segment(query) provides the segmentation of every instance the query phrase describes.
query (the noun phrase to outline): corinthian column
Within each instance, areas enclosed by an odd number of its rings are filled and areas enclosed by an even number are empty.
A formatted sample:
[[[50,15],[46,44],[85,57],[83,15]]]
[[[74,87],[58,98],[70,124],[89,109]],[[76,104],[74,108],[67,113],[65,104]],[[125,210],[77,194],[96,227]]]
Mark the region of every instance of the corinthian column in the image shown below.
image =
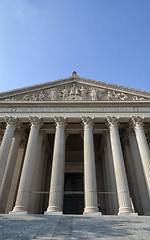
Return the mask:
[[[129,134],[128,136],[129,130],[128,128],[127,130],[124,134],[123,139],[124,155],[126,163],[127,173],[128,171],[128,176],[130,187],[131,194],[132,200],[134,207],[135,211],[140,215],[143,214],[142,206],[141,204],[139,190],[137,180],[136,170],[134,165],[134,161],[131,149],[131,145],[129,145],[129,139],[128,141]],[[136,151],[136,147],[135,148],[134,146],[133,151]],[[136,160],[137,163],[138,159],[138,157]]]
[[[107,171],[108,178],[110,179],[111,191],[113,192],[111,204],[112,204],[113,212],[114,216],[118,211],[118,202],[116,186],[115,176],[113,162],[112,152],[110,140],[109,133],[109,132],[108,130],[105,134],[106,143],[106,147],[108,162],[108,170],[110,171]]]
[[[7,160],[11,144],[12,139],[14,134],[15,128],[17,126],[18,122],[18,118],[9,117],[5,117],[5,119],[7,123],[6,129],[4,134],[0,149],[0,185],[1,185],[5,169],[7,162]]]
[[[23,136],[23,131],[19,129],[18,128],[15,132],[14,137],[13,136],[11,147],[9,152],[8,159],[7,163],[6,168],[3,179],[0,189],[0,213],[4,213],[5,212],[5,208],[6,206],[9,193],[11,184],[14,171],[17,158],[18,149],[19,149],[20,142]]]
[[[36,209],[39,202],[38,200],[39,200],[41,194],[38,192],[40,192],[41,182],[42,172],[44,161],[43,157],[42,159],[43,154],[45,154],[46,141],[44,141],[46,137],[46,133],[45,132],[41,130],[39,133],[39,135],[37,145],[36,162],[36,167],[35,169],[33,178],[32,183],[30,199],[30,205],[28,211],[30,213],[38,213],[34,211]],[[44,149],[43,147],[44,144]]]
[[[54,120],[56,124],[56,129],[54,146],[53,159],[52,167],[51,180],[50,187],[49,204],[47,210],[48,211],[44,213],[46,214],[62,214],[63,197],[64,187],[64,175],[65,155],[65,140],[64,131],[66,124],[66,119],[62,117],[54,117]]]
[[[141,159],[137,143],[136,138],[134,133],[134,129],[130,126],[127,131],[128,133],[128,135],[130,146],[132,157],[132,161],[130,161],[130,164],[134,164],[132,169],[131,167],[132,174],[133,176],[133,169],[134,168],[135,169],[135,173],[138,187],[139,194],[140,196],[138,200],[139,201],[141,202],[143,212],[142,214],[146,215],[150,215],[150,201],[147,188],[146,182],[143,170]]]
[[[39,130],[41,126],[41,118],[34,117],[30,117],[29,119],[31,123],[31,128],[28,141],[25,157],[22,171],[17,197],[15,206],[12,213],[13,213],[17,212],[26,214],[28,210],[29,200],[31,189],[33,176],[36,164],[36,160],[37,144],[39,134]]]
[[[119,210],[118,215],[122,214],[126,214],[133,213],[131,205],[129,190],[128,185],[125,168],[121,145],[119,136],[118,127],[118,119],[115,117],[107,117],[107,122],[109,127],[110,133],[110,137],[112,152],[114,168],[115,175],[116,181],[117,194],[118,196]]]
[[[85,203],[84,214],[91,214],[96,213],[100,214],[99,212],[97,198],[97,191],[96,180],[95,161],[94,147],[93,138],[93,122],[91,118],[89,117],[82,117],[82,121],[84,128],[84,185],[85,199]]]
[[[146,138],[143,127],[143,119],[140,117],[134,117],[134,115],[131,119],[133,125],[136,138],[138,146],[142,164],[145,176],[145,178],[149,195],[149,199],[150,197],[150,151],[148,143],[146,139]]]

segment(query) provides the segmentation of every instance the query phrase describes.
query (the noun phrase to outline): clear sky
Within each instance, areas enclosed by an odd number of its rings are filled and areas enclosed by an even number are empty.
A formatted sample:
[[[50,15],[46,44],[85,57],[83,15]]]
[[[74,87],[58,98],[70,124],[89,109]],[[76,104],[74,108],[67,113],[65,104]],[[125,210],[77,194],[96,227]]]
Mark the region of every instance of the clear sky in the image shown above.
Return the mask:
[[[0,91],[4,91],[46,82],[55,80],[71,76],[72,72],[77,71],[78,76],[109,83],[150,91],[150,0],[0,0]]]

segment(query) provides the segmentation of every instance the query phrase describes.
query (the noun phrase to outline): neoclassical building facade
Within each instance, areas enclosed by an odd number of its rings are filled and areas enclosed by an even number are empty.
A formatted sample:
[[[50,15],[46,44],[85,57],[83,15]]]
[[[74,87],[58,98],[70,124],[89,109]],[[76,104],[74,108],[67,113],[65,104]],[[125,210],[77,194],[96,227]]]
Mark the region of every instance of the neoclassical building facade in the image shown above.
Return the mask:
[[[0,214],[58,214],[111,215],[124,215],[128,214],[133,215],[150,215],[150,149],[149,145],[150,121],[150,92],[123,87],[83,78],[78,76],[74,71],[71,76],[67,78],[29,87],[0,93],[0,135],[1,139],[0,152]]]

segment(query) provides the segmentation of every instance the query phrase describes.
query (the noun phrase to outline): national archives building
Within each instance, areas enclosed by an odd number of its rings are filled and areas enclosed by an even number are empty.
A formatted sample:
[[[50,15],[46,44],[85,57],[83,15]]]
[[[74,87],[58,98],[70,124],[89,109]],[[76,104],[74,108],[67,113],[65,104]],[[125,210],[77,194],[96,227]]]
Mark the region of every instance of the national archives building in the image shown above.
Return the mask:
[[[150,215],[150,96],[150,92],[143,91],[101,82],[79,77],[75,71],[70,77],[63,79],[10,91],[0,93],[0,194],[0,214],[80,214],[97,216],[101,214],[106,215]]]

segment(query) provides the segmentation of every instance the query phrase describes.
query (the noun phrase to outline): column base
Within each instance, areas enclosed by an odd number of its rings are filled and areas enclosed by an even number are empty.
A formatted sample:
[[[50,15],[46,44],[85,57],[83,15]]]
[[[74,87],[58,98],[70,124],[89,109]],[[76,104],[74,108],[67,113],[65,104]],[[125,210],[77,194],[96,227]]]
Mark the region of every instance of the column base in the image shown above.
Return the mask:
[[[84,209],[84,213],[95,213],[99,212],[99,209],[97,207],[89,206],[90,207],[85,207]]]
[[[20,215],[24,215],[28,214],[27,211],[9,211],[8,215],[9,214],[11,214],[18,215],[16,214]]]
[[[118,216],[134,216],[132,217],[136,216],[134,217],[138,216],[138,213],[132,212],[123,212],[125,213],[121,212],[123,213],[118,213]]]
[[[58,206],[50,206],[48,207],[46,212],[62,212],[62,208],[61,208]]]
[[[96,207],[90,206],[92,207],[85,207],[84,210],[83,214],[84,216],[93,217],[97,217],[101,215],[102,215],[102,213],[98,211],[100,210]]]
[[[102,215],[102,213],[100,212],[83,212],[83,215],[89,217],[98,217]]]
[[[44,215],[62,215],[63,213],[58,211],[50,212],[51,211],[48,211],[44,212]]]
[[[21,214],[19,215],[24,214],[28,214],[27,209],[26,207],[22,206],[15,206],[12,211],[9,212],[9,214]]]

